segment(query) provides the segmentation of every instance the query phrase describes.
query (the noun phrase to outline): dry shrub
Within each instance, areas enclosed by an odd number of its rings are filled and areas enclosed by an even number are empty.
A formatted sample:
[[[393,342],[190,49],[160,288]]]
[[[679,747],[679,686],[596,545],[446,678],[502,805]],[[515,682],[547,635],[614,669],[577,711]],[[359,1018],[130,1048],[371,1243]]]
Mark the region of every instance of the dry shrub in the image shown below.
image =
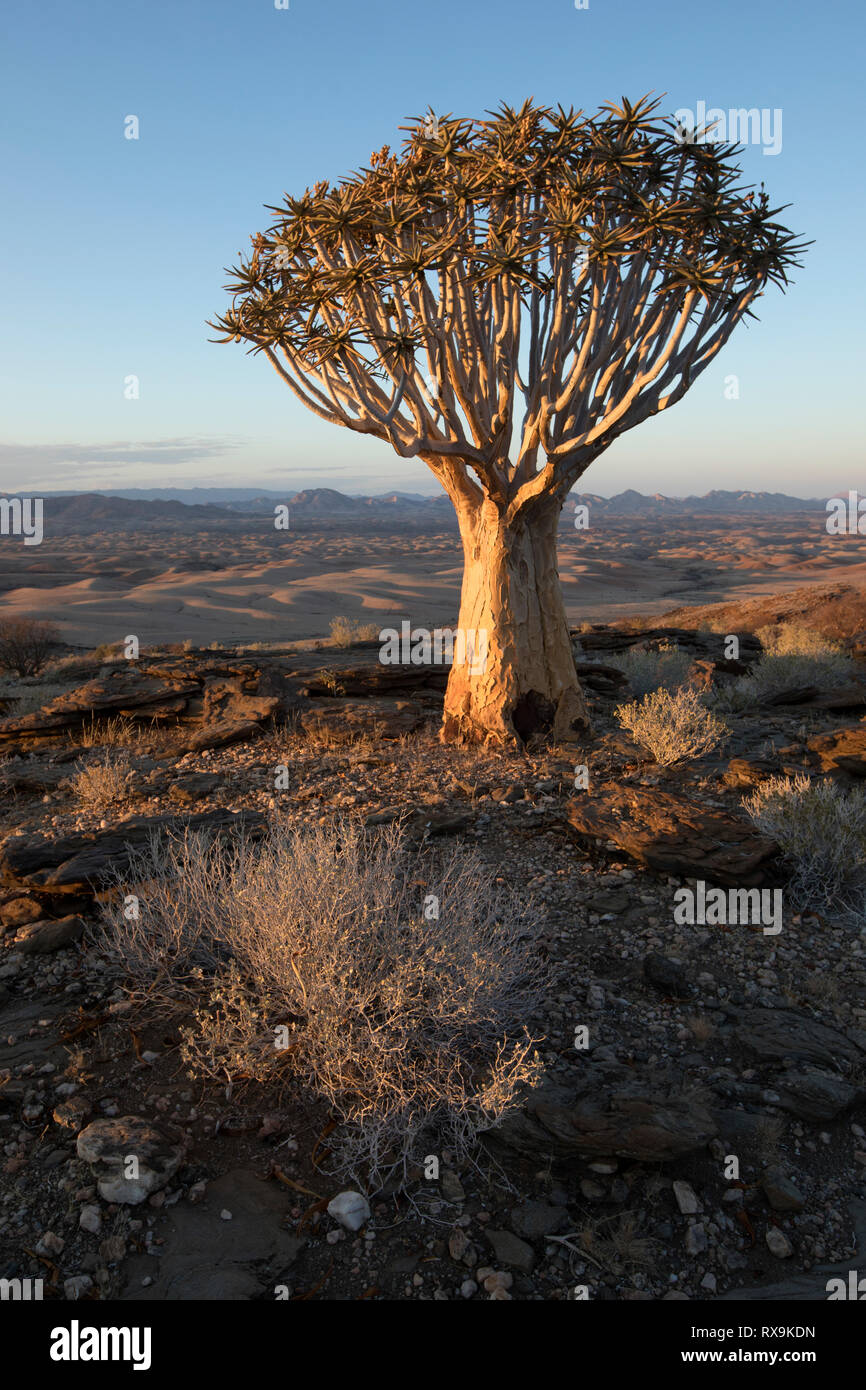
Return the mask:
[[[858,787],[846,792],[834,781],[823,779],[814,781],[804,774],[793,777],[774,777],[761,784],[743,803],[745,810],[758,828],[777,842],[793,868],[791,887],[806,903],[827,904],[862,880],[866,863],[866,793]]]
[[[76,771],[70,779],[70,788],[82,806],[91,811],[103,811],[126,798],[133,771],[128,758],[109,753],[96,762],[83,762],[76,764]]]
[[[641,643],[634,646],[624,653],[609,657],[608,664],[622,671],[626,676],[633,691],[639,698],[660,689],[675,691],[685,683],[693,658],[675,644],[660,642],[652,645]]]
[[[51,652],[60,640],[59,629],[52,623],[25,618],[0,618],[0,668],[22,678],[37,676],[47,664]]]
[[[546,968],[535,950],[528,908],[500,886],[475,851],[456,850],[436,860],[419,861],[394,827],[366,831],[355,823],[299,831],[277,823],[260,843],[241,835],[226,843],[191,833],[134,855],[130,878],[140,902],[139,920],[126,920],[121,903],[105,909],[104,935],[137,983],[153,995],[185,998],[193,1010],[182,1051],[191,1071],[225,1081],[239,1074],[279,1087],[289,1078],[329,1105],[345,1124],[334,1158],[335,1171],[378,1189],[386,1178],[427,1154],[434,1139],[463,1156],[504,1115],[525,1083],[535,1080],[540,1065],[526,1024],[547,988]]]
[[[378,624],[372,623],[363,623],[345,616],[336,616],[331,620],[330,627],[331,639],[334,645],[341,647],[349,647],[358,642],[375,640],[379,638],[380,628]]]
[[[823,691],[844,686],[853,680],[856,670],[853,660],[835,643],[812,629],[796,622],[760,628],[756,633],[764,648],[763,655],[752,665],[749,675],[729,683],[717,692],[714,702],[718,708],[739,711],[755,707],[768,697],[787,689],[814,686]]]
[[[689,758],[702,756],[721,744],[730,732],[727,725],[703,705],[697,692],[691,687],[684,687],[676,692],[660,689],[645,696],[642,701],[617,707],[615,712],[620,724],[631,732],[635,740],[649,750],[659,765],[670,766]]]

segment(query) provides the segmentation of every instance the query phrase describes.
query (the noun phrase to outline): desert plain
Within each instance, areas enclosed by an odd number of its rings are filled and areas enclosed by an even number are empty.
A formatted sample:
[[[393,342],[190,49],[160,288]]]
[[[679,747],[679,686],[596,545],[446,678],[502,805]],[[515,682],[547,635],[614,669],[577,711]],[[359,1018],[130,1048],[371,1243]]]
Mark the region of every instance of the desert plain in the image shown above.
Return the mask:
[[[348,523],[330,501],[341,496],[322,489],[289,506],[289,529],[277,530],[272,515],[232,514],[220,508],[181,507],[167,520],[146,503],[132,520],[121,501],[104,502],[99,512],[80,498],[74,514],[52,517],[51,498],[46,501],[45,539],[30,548],[15,536],[0,538],[0,616],[19,615],[56,622],[70,646],[94,647],[135,632],[142,644],[287,642],[325,637],[335,616],[389,626],[406,619],[422,627],[456,622],[463,565],[459,534],[446,505],[403,510],[390,520],[384,508]],[[570,509],[564,514],[559,537],[559,569],[570,622],[607,622],[639,615],[659,615],[680,607],[749,602],[817,583],[861,587],[866,581],[862,537],[827,534],[825,514],[815,506],[804,511],[660,514],[648,500],[647,513],[599,514],[590,506],[587,529],[575,530]]]

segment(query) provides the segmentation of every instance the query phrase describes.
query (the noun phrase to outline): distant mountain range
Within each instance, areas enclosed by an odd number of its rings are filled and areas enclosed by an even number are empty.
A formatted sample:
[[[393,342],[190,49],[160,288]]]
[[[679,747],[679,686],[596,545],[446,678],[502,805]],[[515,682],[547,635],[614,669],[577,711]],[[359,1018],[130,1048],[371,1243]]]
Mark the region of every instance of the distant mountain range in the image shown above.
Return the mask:
[[[289,506],[291,529],[304,522],[318,529],[345,526],[355,522],[382,525],[395,521],[418,525],[447,525],[453,522],[453,509],[444,492],[434,496],[396,491],[378,496],[350,496],[329,488],[311,488],[296,493],[237,488],[155,488],[83,493],[47,492],[5,494],[11,496],[41,496],[44,500],[44,522],[47,535],[66,529],[78,531],[146,527],[150,529],[188,529],[191,524],[205,527],[236,522],[238,516],[273,517],[276,505]],[[701,497],[672,498],[659,494],[648,496],[630,489],[612,497],[572,493],[565,503],[567,513],[578,505],[587,505],[591,516],[661,518],[665,516],[771,514],[826,511],[826,499],[804,499],[780,493],[714,490]]]

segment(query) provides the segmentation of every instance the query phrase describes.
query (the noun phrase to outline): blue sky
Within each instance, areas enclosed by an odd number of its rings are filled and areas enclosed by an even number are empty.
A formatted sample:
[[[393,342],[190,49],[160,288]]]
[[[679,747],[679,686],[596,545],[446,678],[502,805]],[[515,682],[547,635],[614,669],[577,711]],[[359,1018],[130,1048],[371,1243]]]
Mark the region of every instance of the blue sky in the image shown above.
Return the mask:
[[[397,138],[397,125],[428,108],[470,116],[525,97],[593,110],[604,100],[664,91],[667,110],[754,107],[782,111],[782,148],[775,156],[749,145],[742,160],[747,182],[766,181],[774,204],[793,203],[783,221],[816,243],[786,296],[771,290],[759,304],[760,322],[743,326],[681,404],[624,436],[585,475],[580,487],[607,495],[627,487],[678,494],[741,486],[821,496],[866,483],[860,450],[863,364],[862,11],[859,0],[818,7],[803,0],[738,0],[698,6],[663,0],[593,0],[581,11],[569,0],[292,0],[285,11],[269,0],[144,0],[139,3],[8,0],[0,20],[3,207],[0,265],[5,330],[0,355],[0,488],[15,490],[209,485],[330,486],[349,491],[436,490],[423,464],[398,459],[387,446],[330,426],[306,412],[263,360],[209,341],[205,320],[225,305],[223,269],[270,218],[262,207],[321,178],[336,179]],[[140,399],[124,399],[124,378],[139,377]],[[124,118],[138,116],[140,139],[124,139]],[[740,399],[726,399],[725,378],[738,377]]]

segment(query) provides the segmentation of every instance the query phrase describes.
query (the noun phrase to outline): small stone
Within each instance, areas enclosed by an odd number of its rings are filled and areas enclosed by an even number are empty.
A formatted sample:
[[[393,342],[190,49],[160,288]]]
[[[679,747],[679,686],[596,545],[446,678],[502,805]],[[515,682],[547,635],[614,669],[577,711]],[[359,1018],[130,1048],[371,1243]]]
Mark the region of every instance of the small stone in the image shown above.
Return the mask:
[[[690,994],[685,970],[680,960],[667,957],[653,951],[643,961],[643,973],[648,982],[665,995],[677,998],[685,998]]]
[[[446,1168],[441,1173],[439,1181],[439,1191],[444,1200],[452,1204],[459,1204],[465,1200],[465,1191],[459,1179],[454,1171]]]
[[[553,1234],[561,1230],[568,1220],[567,1213],[563,1207],[550,1206],[545,1203],[537,1201],[529,1201],[512,1210],[510,1220],[511,1229],[519,1236],[529,1239],[537,1238]]]
[[[84,1274],[72,1277],[64,1279],[64,1293],[67,1300],[75,1301],[82,1297],[92,1287],[93,1282],[89,1275]]]
[[[526,1273],[530,1272],[534,1264],[535,1256],[531,1246],[509,1231],[490,1229],[486,1231],[486,1236],[494,1250],[498,1262],[517,1268]]]
[[[686,1233],[685,1244],[686,1251],[691,1255],[696,1255],[704,1252],[708,1246],[707,1232],[702,1224],[698,1223],[690,1225]]]
[[[604,1199],[605,1195],[605,1189],[603,1185],[591,1179],[582,1179],[580,1183],[580,1190],[582,1194],[587,1200],[594,1201],[599,1201]]]
[[[222,1209],[220,1213],[220,1219],[224,1221],[232,1221],[232,1213],[227,1209]]]
[[[55,1123],[76,1131],[80,1130],[90,1113],[91,1107],[90,1103],[85,1097],[75,1097],[60,1102],[54,1109],[53,1116]]]
[[[367,1201],[362,1194],[352,1190],[348,1190],[339,1194],[328,1204],[327,1212],[347,1230],[357,1231],[370,1219],[371,1211]]]
[[[100,1232],[102,1221],[102,1216],[100,1208],[96,1204],[82,1207],[79,1217],[79,1225],[80,1229],[96,1235]]]
[[[765,1172],[761,1179],[761,1185],[768,1202],[773,1210],[782,1212],[786,1211],[801,1212],[805,1205],[805,1199],[790,1178],[778,1167],[772,1167]]]
[[[60,1254],[64,1248],[65,1244],[65,1240],[48,1229],[42,1236],[36,1247],[37,1253],[50,1255],[55,1254]]]
[[[457,1228],[451,1232],[448,1242],[449,1253],[452,1259],[458,1262],[462,1260],[469,1244],[469,1240],[464,1230]]]
[[[478,1290],[478,1285],[473,1279],[465,1279],[460,1287],[460,1294],[465,1299],[472,1298]]]
[[[776,1258],[783,1259],[790,1257],[793,1253],[793,1247],[784,1233],[778,1227],[772,1226],[766,1232],[766,1243],[769,1250]]]
[[[694,1215],[700,1213],[701,1205],[697,1196],[690,1184],[682,1180],[674,1180],[673,1185],[673,1191],[680,1212],[685,1215]]]

